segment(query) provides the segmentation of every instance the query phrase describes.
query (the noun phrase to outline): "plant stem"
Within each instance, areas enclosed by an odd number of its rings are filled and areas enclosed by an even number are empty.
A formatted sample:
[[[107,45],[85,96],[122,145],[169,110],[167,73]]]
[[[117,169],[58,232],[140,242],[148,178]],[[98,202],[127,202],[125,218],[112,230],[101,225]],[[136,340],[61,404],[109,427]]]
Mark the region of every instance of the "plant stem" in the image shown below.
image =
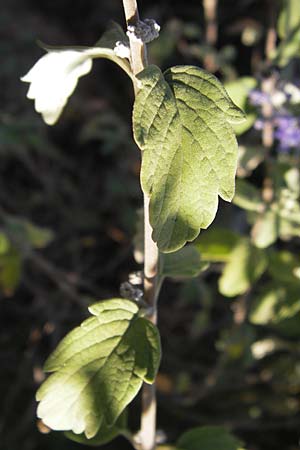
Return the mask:
[[[144,295],[151,311],[149,319],[152,323],[156,324],[156,304],[159,291],[159,285],[157,272],[158,268],[158,250],[156,245],[152,239],[152,229],[149,220],[149,197],[144,193]],[[142,406],[140,435],[139,433],[141,450],[154,450],[156,446],[155,444],[156,436],[156,402],[155,385],[144,384],[142,391]],[[134,75],[143,70],[147,64],[146,45],[130,37],[131,61],[131,67]],[[123,4],[127,25],[135,25],[139,19],[138,7],[136,0],[123,0]],[[138,84],[134,83],[135,95],[138,91]]]
[[[205,23],[205,41],[208,47],[215,47],[217,42],[218,37],[217,14],[217,10],[218,0],[203,0],[203,4]],[[215,72],[217,68],[215,62],[212,52],[208,52],[205,56],[203,61],[205,69],[211,72]]]

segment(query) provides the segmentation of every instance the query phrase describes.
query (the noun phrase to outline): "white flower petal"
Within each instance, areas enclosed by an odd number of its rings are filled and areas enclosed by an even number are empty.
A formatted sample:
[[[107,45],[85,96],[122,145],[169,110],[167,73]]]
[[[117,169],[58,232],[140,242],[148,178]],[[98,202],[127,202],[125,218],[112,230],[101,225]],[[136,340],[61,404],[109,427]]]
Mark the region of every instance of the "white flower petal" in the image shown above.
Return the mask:
[[[21,80],[25,82],[31,83],[27,95],[28,98],[35,100],[35,109],[42,114],[44,120],[47,124],[52,125],[57,121],[68,99],[73,92],[78,82],[78,78],[90,72],[92,65],[92,58],[88,51],[64,50],[51,51],[42,57]]]

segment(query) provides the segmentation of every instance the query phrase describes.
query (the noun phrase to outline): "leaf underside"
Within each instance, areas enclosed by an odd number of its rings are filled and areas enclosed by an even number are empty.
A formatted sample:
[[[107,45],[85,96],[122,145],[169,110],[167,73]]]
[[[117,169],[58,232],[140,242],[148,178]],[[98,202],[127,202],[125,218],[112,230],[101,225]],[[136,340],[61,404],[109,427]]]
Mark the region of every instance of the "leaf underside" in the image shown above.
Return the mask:
[[[138,306],[133,301],[118,298],[102,301],[94,304],[88,309],[93,316],[87,319],[64,338],[46,362],[45,371],[54,372],[42,385],[37,393],[37,400],[40,401],[37,412],[38,416],[51,428],[55,430],[70,430],[77,434],[84,433],[88,439],[94,437],[101,426],[110,426],[114,424],[124,409],[136,395],[144,381],[150,383],[154,382],[160,359],[160,341],[158,332],[156,327],[146,319],[139,316]]]
[[[141,86],[135,102],[133,116],[133,126],[135,139],[143,153],[141,176],[142,189],[150,196],[150,220],[153,230],[153,238],[162,252],[171,252],[179,249],[188,241],[195,239],[202,228],[207,228],[214,219],[217,210],[219,194],[224,200],[230,201],[234,193],[234,180],[237,162],[237,142],[230,122],[235,123],[243,121],[243,113],[232,103],[225,90],[217,78],[203,70],[192,66],[176,66],[166,71],[164,75],[157,66],[150,66],[138,75]]]

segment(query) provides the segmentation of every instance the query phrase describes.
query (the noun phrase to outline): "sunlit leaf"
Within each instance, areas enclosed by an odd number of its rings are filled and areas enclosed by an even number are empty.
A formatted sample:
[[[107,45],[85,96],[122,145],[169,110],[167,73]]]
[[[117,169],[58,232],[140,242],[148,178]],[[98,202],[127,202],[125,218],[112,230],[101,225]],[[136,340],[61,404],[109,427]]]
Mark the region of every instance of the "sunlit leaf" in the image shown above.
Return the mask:
[[[232,102],[220,82],[212,75],[196,67],[190,66],[176,66],[166,71],[164,76],[158,67],[150,66],[138,75],[141,85],[134,105],[133,122],[135,140],[143,152],[141,175],[142,188],[150,197],[150,220],[153,230],[153,238],[162,252],[171,252],[179,249],[188,241],[195,239],[201,228],[207,228],[215,217],[218,205],[218,195],[230,202],[234,193],[234,181],[237,159],[237,145],[231,123],[243,121],[243,114]]]
[[[223,273],[219,281],[219,289],[222,294],[226,296],[231,297],[244,293],[264,272],[267,266],[267,259],[265,253],[261,250],[253,246],[247,238],[242,238],[233,250],[227,263],[225,266]]]
[[[226,83],[225,87],[230,97],[235,104],[239,107],[245,111],[246,116],[246,120],[242,123],[233,125],[234,130],[238,135],[242,134],[252,127],[255,121],[257,116],[257,112],[255,108],[249,104],[248,100],[249,92],[256,87],[257,83],[257,79],[250,77],[241,77],[236,80]]]
[[[266,248],[273,244],[277,240],[279,229],[280,224],[278,215],[276,213],[273,209],[267,209],[266,211],[258,215],[251,231],[252,240],[255,245],[259,248]]]
[[[137,304],[131,301],[123,299],[111,299],[96,303],[89,307],[92,317],[84,321],[81,326],[70,332],[61,342],[45,363],[45,371],[54,372],[42,385],[36,394],[39,404],[37,413],[46,425],[55,430],[71,430],[76,434],[84,433],[87,438],[91,438],[95,436],[103,423],[111,427],[125,408],[137,394],[143,382],[152,383],[155,378],[160,359],[160,344],[159,335],[156,327],[146,319],[140,316]]]
[[[249,320],[256,325],[265,325],[275,329],[284,335],[290,337],[300,337],[300,294],[299,283],[286,285],[273,282],[264,287],[256,298],[250,310]]]
[[[245,180],[241,179],[237,179],[236,184],[236,188],[235,195],[233,199],[233,203],[240,207],[249,211],[261,211],[264,205],[263,200],[262,202],[260,191],[252,184]]]
[[[113,40],[116,39],[115,44],[119,41],[120,36],[124,36],[118,28],[114,25],[113,30],[105,33],[102,40],[95,47],[57,47],[41,44],[47,53],[39,59],[29,71],[21,80],[30,84],[27,97],[35,101],[35,108],[37,112],[41,113],[45,122],[49,125],[55,124],[59,118],[66,104],[68,99],[74,91],[78,83],[79,78],[89,73],[92,68],[92,63],[94,58],[106,58],[111,60],[117,64],[132,78],[129,62],[118,55],[113,46]]]

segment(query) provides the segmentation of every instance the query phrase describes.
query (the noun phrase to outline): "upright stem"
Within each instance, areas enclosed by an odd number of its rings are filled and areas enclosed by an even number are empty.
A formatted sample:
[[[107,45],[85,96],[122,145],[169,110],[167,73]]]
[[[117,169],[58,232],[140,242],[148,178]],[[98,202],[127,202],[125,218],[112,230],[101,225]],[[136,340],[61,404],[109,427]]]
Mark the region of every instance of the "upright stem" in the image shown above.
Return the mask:
[[[156,310],[156,302],[159,290],[157,273],[158,261],[158,250],[156,245],[152,239],[152,229],[149,220],[149,197],[144,193],[144,293],[145,299],[151,310],[151,314],[148,319],[155,324],[157,315]],[[142,450],[154,450],[156,446],[155,444],[156,434],[156,402],[155,385],[144,384],[142,391],[142,407],[140,437],[140,445]],[[135,75],[141,71],[146,67],[147,63],[146,46],[142,43],[130,37],[131,61],[132,70]],[[139,19],[139,14],[136,0],[123,0],[123,4],[127,25],[135,25]],[[138,91],[138,84],[134,83],[135,95]]]
[[[218,37],[217,14],[217,10],[218,0],[203,0],[203,4],[205,23],[205,39],[207,46],[211,47],[215,47]],[[213,55],[211,53],[207,53],[204,58],[204,66],[208,71],[213,72],[216,70],[216,66]]]

